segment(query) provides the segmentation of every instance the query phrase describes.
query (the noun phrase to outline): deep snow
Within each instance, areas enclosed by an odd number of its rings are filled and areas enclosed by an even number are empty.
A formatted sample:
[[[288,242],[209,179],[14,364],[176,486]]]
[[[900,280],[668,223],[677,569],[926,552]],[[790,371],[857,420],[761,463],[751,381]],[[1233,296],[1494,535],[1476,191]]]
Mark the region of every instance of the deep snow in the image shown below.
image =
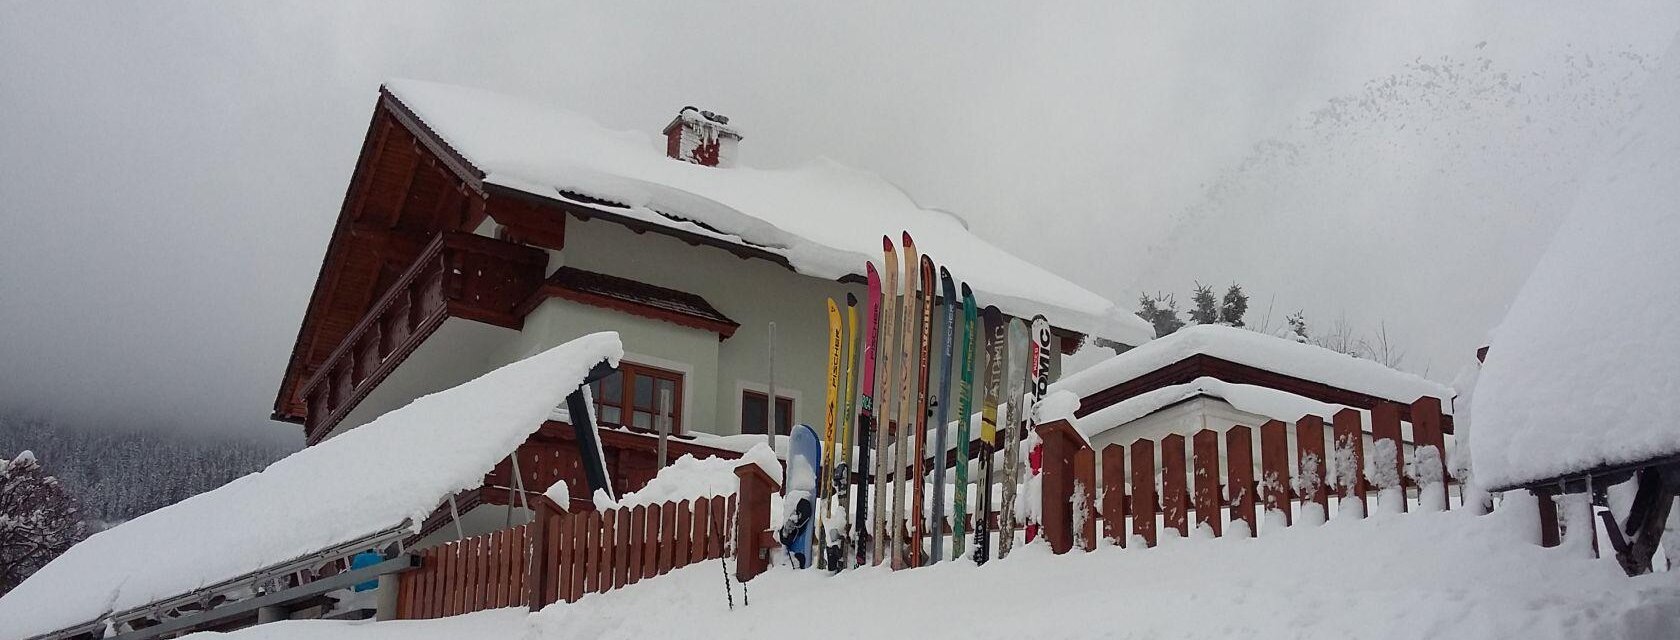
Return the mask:
[[[655,637],[754,638],[812,634],[825,637],[1104,638],[1597,638],[1661,638],[1680,627],[1680,571],[1627,579],[1611,560],[1586,560],[1578,547],[1544,549],[1532,544],[1533,505],[1510,504],[1492,516],[1474,516],[1464,511],[1383,516],[1316,527],[1297,526],[1260,539],[1179,540],[1154,549],[1099,548],[1094,554],[1050,555],[1042,543],[1021,548],[1009,558],[978,567],[965,560],[896,573],[881,569],[852,570],[837,577],[779,567],[747,584],[748,607],[735,586],[736,610],[728,610],[718,563],[701,563],[632,587],[549,607],[525,620],[516,613],[488,612],[473,617],[381,627],[382,623],[282,623],[234,633],[231,639],[501,638],[606,640]],[[821,615],[820,605],[859,615]]]

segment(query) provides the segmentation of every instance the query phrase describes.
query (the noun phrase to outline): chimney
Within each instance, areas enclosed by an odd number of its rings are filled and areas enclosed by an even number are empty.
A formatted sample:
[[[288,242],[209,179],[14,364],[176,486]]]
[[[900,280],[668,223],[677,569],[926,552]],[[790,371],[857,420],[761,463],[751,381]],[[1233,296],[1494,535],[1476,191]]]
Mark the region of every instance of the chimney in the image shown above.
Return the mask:
[[[687,106],[664,128],[663,133],[667,140],[667,157],[706,166],[733,167],[737,144],[742,135],[728,125],[729,119],[725,116]]]

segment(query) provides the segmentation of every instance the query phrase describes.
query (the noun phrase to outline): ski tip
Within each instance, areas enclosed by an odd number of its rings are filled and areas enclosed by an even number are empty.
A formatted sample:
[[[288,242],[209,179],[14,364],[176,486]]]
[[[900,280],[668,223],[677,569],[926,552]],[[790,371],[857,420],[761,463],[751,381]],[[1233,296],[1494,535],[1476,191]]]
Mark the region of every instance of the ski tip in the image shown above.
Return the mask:
[[[879,279],[879,271],[871,260],[870,262],[866,262],[866,279],[873,281]]]
[[[854,293],[848,292],[846,296],[847,304],[848,306],[855,307],[857,304],[857,299]]]
[[[1002,316],[1001,310],[996,305],[987,305],[982,312],[983,316],[990,320],[1001,320]]]
[[[827,305],[830,312],[838,312],[838,305],[833,298],[827,298]]]
[[[962,297],[967,298],[972,298],[973,296],[972,291],[968,283],[965,282],[960,285],[960,289]]]
[[[948,270],[945,266],[939,266],[938,271],[939,275],[942,280],[948,281],[952,279],[950,274]]]
[[[934,263],[928,255],[924,254],[920,256],[920,262],[923,269],[930,273],[933,271]]]
[[[891,236],[884,234],[883,237],[883,250],[886,252],[891,252],[895,251]]]
[[[901,231],[902,237],[901,237],[903,246],[910,248],[914,247],[914,243],[912,238],[908,231]]]

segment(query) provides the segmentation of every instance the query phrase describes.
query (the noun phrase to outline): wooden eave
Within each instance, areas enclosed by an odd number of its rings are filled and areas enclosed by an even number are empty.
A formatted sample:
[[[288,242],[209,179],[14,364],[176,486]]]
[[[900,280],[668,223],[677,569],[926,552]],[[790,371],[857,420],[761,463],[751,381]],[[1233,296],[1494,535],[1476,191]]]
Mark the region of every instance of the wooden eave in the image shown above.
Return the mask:
[[[610,275],[586,271],[570,267],[562,267],[547,279],[538,292],[538,296],[558,298],[718,334],[720,341],[732,337],[740,325],[720,312],[699,295]]]

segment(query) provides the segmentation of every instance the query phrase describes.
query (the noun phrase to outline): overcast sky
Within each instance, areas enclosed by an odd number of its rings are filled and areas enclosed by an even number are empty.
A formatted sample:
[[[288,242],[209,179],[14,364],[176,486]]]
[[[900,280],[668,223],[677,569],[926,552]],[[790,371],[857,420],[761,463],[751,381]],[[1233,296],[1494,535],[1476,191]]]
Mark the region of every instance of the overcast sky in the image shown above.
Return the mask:
[[[1128,304],[1138,290],[1188,291],[1192,279],[1245,282],[1261,308],[1304,309],[1322,324],[1344,315],[1364,330],[1382,321],[1406,343],[1408,367],[1445,380],[1495,323],[1568,201],[1567,185],[1599,139],[1631,108],[1646,64],[1654,64],[1680,26],[1680,8],[1668,1],[1606,3],[1255,3],[1267,5],[1091,2],[1052,9],[970,3],[602,3],[394,3],[178,2],[121,5],[0,0],[0,405],[100,427],[197,429],[296,441],[298,428],[266,420],[382,79],[408,77],[471,85],[534,98],[588,115],[611,127],[655,130],[688,103],[730,115],[743,130],[742,163],[774,168],[825,156],[881,173],[925,204],[959,212],[986,238]]]

